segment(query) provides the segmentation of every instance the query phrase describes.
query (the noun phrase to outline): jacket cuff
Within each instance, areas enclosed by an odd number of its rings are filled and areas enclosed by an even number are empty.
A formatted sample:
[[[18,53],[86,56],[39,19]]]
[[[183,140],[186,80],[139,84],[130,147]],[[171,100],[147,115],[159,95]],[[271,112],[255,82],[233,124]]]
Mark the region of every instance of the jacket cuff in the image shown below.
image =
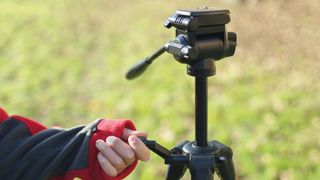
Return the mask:
[[[108,136],[115,136],[121,138],[124,130],[126,128],[134,130],[137,130],[131,120],[107,120],[103,119],[98,123],[96,131],[95,131],[90,140],[89,161],[89,168],[92,173],[94,177],[94,179],[101,180],[110,179],[115,180],[119,180],[124,178],[130,174],[133,171],[137,164],[137,160],[130,166],[118,175],[119,176],[114,177],[108,176],[103,170],[100,166],[100,165],[97,159],[97,155],[99,151],[97,149],[95,145],[95,142],[99,139],[101,139],[105,141]]]
[[[127,120],[104,120],[106,119],[99,121],[98,127],[97,125],[98,130],[102,131],[107,134],[111,134],[108,136],[115,136],[121,138],[125,128],[127,128],[133,130],[137,130],[132,122],[133,121]]]
[[[7,111],[4,111],[0,106],[0,123],[1,123],[7,119],[8,119],[9,116],[8,115],[6,112]]]

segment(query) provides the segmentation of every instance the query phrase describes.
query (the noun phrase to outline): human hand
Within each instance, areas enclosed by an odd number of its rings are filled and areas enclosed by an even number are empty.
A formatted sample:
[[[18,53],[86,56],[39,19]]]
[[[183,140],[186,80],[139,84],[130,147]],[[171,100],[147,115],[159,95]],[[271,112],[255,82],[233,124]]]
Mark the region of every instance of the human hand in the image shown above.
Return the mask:
[[[114,136],[110,136],[106,138],[106,141],[100,139],[96,141],[96,146],[100,152],[99,152],[97,157],[100,165],[104,171],[107,175],[115,177],[116,176],[129,166],[137,159],[144,161],[149,160],[150,156],[149,150],[144,144],[138,137],[147,137],[147,134],[144,132],[131,130],[126,128],[123,133],[121,139]],[[124,142],[127,141],[128,143]]]

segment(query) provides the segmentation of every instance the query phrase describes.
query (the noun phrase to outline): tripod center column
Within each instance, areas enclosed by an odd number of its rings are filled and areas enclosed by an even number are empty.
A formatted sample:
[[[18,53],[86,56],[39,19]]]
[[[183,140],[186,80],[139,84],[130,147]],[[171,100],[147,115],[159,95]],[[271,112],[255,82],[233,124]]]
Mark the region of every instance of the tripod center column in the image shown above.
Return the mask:
[[[207,146],[207,77],[203,76],[204,77],[197,77],[196,75],[195,80],[195,126],[196,146],[200,146],[205,147]]]
[[[187,73],[190,75],[195,77],[195,145],[198,146],[203,147],[207,147],[207,126],[208,106],[207,108],[208,101],[207,88],[208,90],[207,83],[207,77],[215,75],[216,71],[214,61],[214,60],[209,58],[207,59],[202,59],[195,63],[187,65]]]

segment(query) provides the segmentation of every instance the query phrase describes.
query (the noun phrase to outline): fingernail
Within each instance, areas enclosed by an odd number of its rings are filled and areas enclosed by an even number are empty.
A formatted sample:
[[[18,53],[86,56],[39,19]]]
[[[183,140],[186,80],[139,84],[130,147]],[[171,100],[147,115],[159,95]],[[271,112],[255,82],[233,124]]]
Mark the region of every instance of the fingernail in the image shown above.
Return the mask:
[[[99,139],[99,140],[96,141],[96,147],[101,147],[102,142],[103,141]]]
[[[113,136],[109,136],[108,138],[107,136],[106,142],[109,146],[110,145],[114,144],[116,138]]]
[[[137,136],[132,135],[132,136],[129,137],[129,142],[132,143],[136,143],[138,140]]]

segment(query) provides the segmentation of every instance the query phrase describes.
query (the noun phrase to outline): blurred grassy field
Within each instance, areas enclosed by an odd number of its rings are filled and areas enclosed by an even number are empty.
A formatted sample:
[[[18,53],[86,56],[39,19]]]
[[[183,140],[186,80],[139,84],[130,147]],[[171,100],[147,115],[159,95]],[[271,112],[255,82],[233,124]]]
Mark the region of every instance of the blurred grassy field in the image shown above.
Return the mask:
[[[127,69],[135,62],[151,53],[163,44],[174,37],[174,29],[166,30],[161,24],[178,8],[185,8],[205,6],[231,9],[231,22],[228,26],[229,30],[237,32],[239,44],[235,56],[216,63],[218,74],[209,80],[209,138],[218,140],[232,147],[235,153],[234,158],[239,179],[272,179],[291,180],[306,179],[315,180],[320,179],[320,86],[319,82],[320,66],[319,24],[320,12],[320,1],[276,0],[181,1],[154,1],[138,0],[125,2],[112,0],[97,0],[93,1],[75,0],[35,1],[0,0],[0,104],[11,113],[19,114],[33,118],[48,126],[56,125],[69,127],[90,122],[98,117],[115,118],[129,118],[134,120],[138,128],[149,132],[149,138],[155,140],[169,148],[185,139],[194,140],[193,79],[185,74],[185,66],[174,61],[170,55],[164,55],[140,78],[134,81],[126,81],[124,75]],[[161,159],[154,155],[149,163],[140,163],[137,169],[128,179],[163,179],[166,169]]]

